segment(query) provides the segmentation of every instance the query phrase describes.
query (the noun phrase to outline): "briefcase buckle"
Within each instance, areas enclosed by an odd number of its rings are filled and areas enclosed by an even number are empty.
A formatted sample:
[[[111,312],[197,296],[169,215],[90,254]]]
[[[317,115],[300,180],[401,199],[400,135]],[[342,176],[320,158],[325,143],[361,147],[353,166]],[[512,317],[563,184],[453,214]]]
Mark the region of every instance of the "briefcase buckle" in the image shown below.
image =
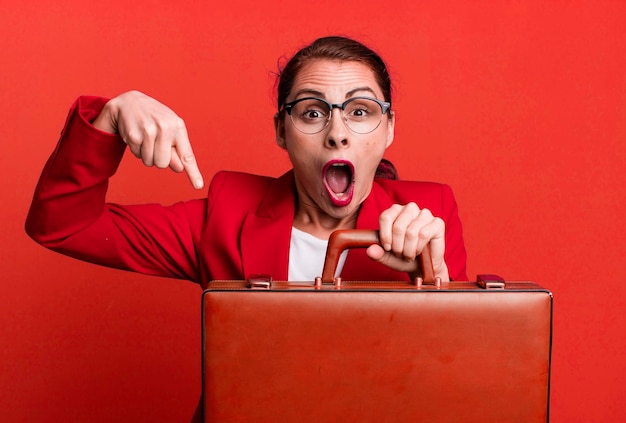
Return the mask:
[[[505,281],[501,276],[492,274],[477,274],[477,283],[481,288],[486,289],[505,289]]]
[[[272,285],[272,279],[271,275],[265,274],[253,274],[248,277],[248,288],[253,289],[270,289]]]

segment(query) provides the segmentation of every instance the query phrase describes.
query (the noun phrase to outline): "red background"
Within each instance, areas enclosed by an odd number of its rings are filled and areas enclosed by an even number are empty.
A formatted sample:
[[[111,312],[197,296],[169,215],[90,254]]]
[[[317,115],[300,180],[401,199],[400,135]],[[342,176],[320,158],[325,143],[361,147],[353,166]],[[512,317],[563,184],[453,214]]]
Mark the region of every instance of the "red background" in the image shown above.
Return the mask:
[[[42,7],[25,2],[0,2],[0,112],[1,120],[0,251],[0,420],[16,422],[186,421],[190,418],[200,393],[200,289],[191,283],[141,276],[82,263],[45,250],[27,238],[22,227],[38,174],[55,144],[70,104],[80,93],[112,96],[129,89],[140,89],[173,107],[186,121],[204,174],[208,179],[217,169],[234,169],[278,176],[290,166],[286,156],[274,143],[272,121],[274,110],[272,73],[280,56],[288,55],[317,36],[339,33],[359,38],[383,54],[396,84],[397,137],[388,154],[404,178],[448,182],[456,192],[467,243],[470,273],[498,273],[508,279],[531,279],[552,289],[555,299],[551,421],[555,422],[625,421],[626,407],[623,399],[626,272],[624,264],[626,231],[622,210],[625,204],[626,104],[626,3],[617,1],[451,1],[370,2],[366,1],[266,2],[177,2],[128,0],[104,2],[67,1]],[[184,176],[145,168],[128,154],[110,188],[111,202],[172,202],[202,194],[192,190]]]

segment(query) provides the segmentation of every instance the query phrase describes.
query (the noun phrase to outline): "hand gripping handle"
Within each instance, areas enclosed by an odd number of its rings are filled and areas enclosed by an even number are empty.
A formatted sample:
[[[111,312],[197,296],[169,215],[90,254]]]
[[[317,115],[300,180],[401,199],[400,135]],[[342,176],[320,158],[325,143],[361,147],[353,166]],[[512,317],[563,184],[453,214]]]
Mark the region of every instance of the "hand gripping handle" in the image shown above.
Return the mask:
[[[322,276],[322,283],[333,283],[335,274],[341,253],[348,248],[366,248],[374,244],[380,244],[379,232],[375,230],[353,229],[351,230],[338,230],[332,233],[329,239]],[[429,246],[428,244],[419,256],[422,273],[422,278],[425,283],[436,283]]]

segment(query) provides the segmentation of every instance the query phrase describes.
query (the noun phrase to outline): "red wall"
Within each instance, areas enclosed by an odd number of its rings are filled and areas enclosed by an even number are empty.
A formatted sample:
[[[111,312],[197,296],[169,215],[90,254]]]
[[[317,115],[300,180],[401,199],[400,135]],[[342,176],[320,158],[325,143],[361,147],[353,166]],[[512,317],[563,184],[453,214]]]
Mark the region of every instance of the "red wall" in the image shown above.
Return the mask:
[[[388,155],[406,179],[426,179],[448,182],[457,194],[467,242],[470,273],[498,273],[509,279],[531,279],[552,289],[555,296],[552,410],[553,422],[625,421],[623,382],[626,375],[625,255],[626,57],[626,3],[617,1],[397,2],[340,1],[290,2],[271,0],[264,2],[176,2],[137,0],[100,2],[68,1],[42,8],[26,2],[0,5],[0,109],[2,136],[0,203],[0,256],[2,291],[0,298],[0,420],[16,422],[185,421],[190,417],[200,393],[200,289],[188,282],[146,277],[89,265],[46,251],[25,237],[23,223],[38,174],[55,143],[70,104],[80,93],[110,96],[135,87],[164,101],[186,120],[205,178],[222,168],[277,175],[289,167],[286,156],[273,142],[273,75],[278,59],[318,36],[337,32],[357,37],[380,51],[389,63],[396,85],[397,135]],[[119,202],[172,201],[196,196],[184,176],[145,168],[129,155],[111,185],[110,200]]]

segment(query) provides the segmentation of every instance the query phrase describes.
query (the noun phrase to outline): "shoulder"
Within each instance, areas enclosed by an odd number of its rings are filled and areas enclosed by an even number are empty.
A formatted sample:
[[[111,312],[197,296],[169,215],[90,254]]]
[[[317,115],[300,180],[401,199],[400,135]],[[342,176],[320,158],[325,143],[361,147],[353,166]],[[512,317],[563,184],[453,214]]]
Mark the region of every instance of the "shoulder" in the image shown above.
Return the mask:
[[[210,207],[214,207],[216,203],[221,204],[225,207],[236,208],[255,208],[269,199],[274,202],[279,202],[282,197],[286,197],[292,182],[291,172],[278,178],[269,176],[265,176],[233,171],[221,171],[216,173],[211,182],[209,188],[208,197]]]
[[[225,187],[231,188],[234,187],[248,188],[255,190],[262,187],[266,187],[271,183],[277,179],[273,177],[264,176],[241,172],[231,171],[220,171],[215,174],[210,184],[209,191],[214,190],[219,190]]]

